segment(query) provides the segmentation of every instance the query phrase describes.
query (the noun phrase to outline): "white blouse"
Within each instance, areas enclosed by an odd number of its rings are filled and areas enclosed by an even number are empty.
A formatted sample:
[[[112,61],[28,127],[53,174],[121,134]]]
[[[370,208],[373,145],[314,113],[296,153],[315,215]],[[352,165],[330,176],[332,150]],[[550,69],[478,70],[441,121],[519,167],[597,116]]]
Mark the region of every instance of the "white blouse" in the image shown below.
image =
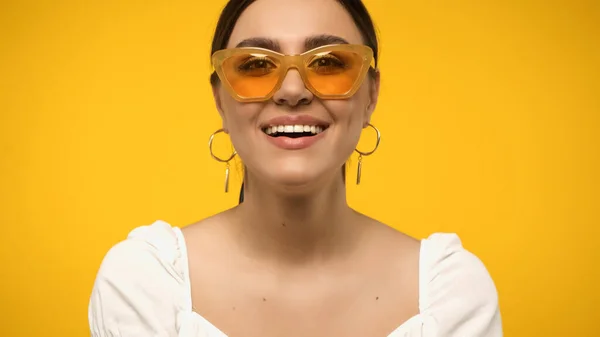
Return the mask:
[[[126,239],[110,249],[103,261],[96,278],[89,305],[88,315],[92,337],[227,337],[224,333],[192,309],[191,291],[186,246],[181,230],[160,220],[151,225],[139,227],[133,230]],[[421,241],[419,269],[419,314],[409,319],[387,337],[502,337],[502,328],[496,288],[484,265],[476,256],[464,249],[457,235],[437,233]]]

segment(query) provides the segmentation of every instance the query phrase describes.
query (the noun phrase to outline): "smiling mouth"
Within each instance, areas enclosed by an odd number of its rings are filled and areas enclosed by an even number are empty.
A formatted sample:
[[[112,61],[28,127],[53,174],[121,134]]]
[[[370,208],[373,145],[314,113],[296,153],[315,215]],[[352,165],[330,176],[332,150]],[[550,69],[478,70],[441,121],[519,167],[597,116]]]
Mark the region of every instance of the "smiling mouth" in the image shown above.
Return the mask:
[[[312,137],[317,135],[326,130],[330,126],[326,125],[274,125],[263,128],[262,131],[270,137],[286,137],[293,138],[308,137]]]

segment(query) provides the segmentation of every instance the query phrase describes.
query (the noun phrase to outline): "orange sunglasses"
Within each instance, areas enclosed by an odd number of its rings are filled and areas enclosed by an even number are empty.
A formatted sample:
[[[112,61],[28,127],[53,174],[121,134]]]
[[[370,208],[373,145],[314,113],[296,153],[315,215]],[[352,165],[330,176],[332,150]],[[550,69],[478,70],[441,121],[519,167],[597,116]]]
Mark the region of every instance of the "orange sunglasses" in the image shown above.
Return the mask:
[[[212,57],[212,64],[217,74],[227,90],[236,100],[243,102],[255,102],[269,100],[280,87],[289,69],[294,68],[299,72],[307,89],[321,99],[343,99],[351,97],[359,88],[369,68],[373,68],[373,52],[371,48],[365,45],[337,44],[318,47],[298,55],[285,55],[268,49],[249,47],[225,49],[215,52]]]

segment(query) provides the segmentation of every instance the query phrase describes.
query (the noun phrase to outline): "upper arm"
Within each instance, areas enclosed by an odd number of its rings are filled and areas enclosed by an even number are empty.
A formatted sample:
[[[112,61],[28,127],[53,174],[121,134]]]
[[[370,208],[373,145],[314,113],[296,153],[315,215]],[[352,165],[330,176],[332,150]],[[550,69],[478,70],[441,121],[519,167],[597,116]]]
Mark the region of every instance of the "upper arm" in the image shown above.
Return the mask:
[[[182,283],[169,262],[164,260],[157,249],[144,241],[130,239],[115,245],[106,255],[102,263],[96,278],[90,299],[88,315],[92,337],[106,337],[111,336],[128,337],[157,336],[164,337],[177,335],[176,322],[177,313],[181,309],[178,304],[182,299]]]

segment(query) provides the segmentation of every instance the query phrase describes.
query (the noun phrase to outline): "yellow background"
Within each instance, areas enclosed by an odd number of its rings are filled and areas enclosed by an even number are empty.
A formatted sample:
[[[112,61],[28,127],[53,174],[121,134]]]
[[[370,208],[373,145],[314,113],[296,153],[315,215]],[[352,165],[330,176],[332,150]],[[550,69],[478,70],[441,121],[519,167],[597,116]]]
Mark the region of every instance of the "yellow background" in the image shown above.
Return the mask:
[[[366,0],[382,35],[382,93],[374,121],[384,135],[379,152],[365,160],[361,187],[353,185],[356,156],[349,174],[349,202],[358,209],[412,235],[422,237],[437,231],[457,231],[466,246],[484,260],[498,287],[506,336],[600,336],[599,288],[600,128],[600,7],[597,1],[426,1]],[[180,227],[236,204],[240,175],[234,175],[231,194],[222,193],[224,166],[212,160],[207,151],[208,136],[220,126],[208,85],[210,37],[224,1],[2,1],[0,5],[0,305],[0,336],[87,336],[87,303],[95,275],[104,253],[134,227],[162,219]],[[363,147],[373,145],[373,134],[365,132]],[[217,139],[225,149],[227,137]]]

